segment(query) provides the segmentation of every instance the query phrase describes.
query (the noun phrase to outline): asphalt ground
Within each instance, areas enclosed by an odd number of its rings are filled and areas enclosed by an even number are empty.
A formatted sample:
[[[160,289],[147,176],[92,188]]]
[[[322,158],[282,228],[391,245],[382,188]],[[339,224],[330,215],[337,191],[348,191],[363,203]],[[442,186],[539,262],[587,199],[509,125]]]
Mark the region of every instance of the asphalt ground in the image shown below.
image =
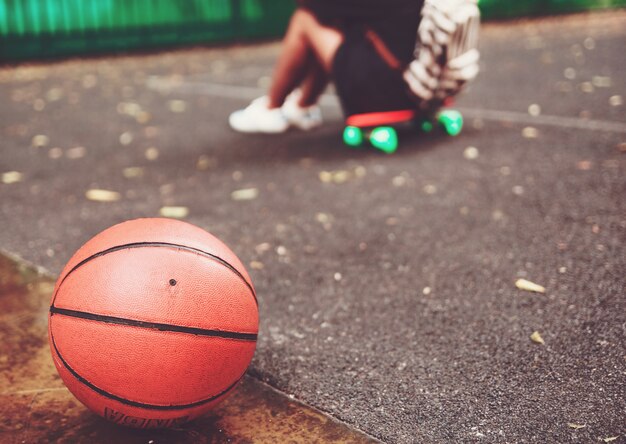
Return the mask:
[[[379,442],[314,409],[286,396],[256,378],[245,376],[235,391],[208,414],[187,423],[179,423],[167,429],[134,429],[118,425],[135,421],[135,417],[115,416],[117,426],[86,409],[64,386],[50,357],[48,342],[48,308],[55,279],[19,262],[0,256],[0,310],[2,314],[0,326],[0,342],[4,345],[0,359],[0,442],[4,444],[45,443],[111,443],[118,442],[126,444],[210,444],[264,442],[271,443],[321,443],[362,444]]]
[[[459,136],[404,134],[399,151],[394,156],[342,146],[340,113],[333,99],[324,97],[327,126],[310,134],[294,132],[279,136],[243,136],[228,129],[227,116],[260,93],[267,84],[279,48],[277,44],[184,50],[159,54],[76,60],[0,69],[0,170],[4,184],[0,184],[0,248],[55,275],[80,245],[108,226],[131,218],[159,216],[162,207],[186,207],[185,220],[205,228],[226,242],[248,266],[258,293],[261,319],[259,346],[249,374],[385,442],[626,442],[625,335],[626,326],[624,234],[625,229],[626,73],[626,10],[485,25],[481,36],[482,73],[457,103],[467,118],[465,131]],[[103,203],[86,198],[88,189],[115,190],[118,200]],[[544,286],[545,293],[525,292],[514,285],[520,277]]]

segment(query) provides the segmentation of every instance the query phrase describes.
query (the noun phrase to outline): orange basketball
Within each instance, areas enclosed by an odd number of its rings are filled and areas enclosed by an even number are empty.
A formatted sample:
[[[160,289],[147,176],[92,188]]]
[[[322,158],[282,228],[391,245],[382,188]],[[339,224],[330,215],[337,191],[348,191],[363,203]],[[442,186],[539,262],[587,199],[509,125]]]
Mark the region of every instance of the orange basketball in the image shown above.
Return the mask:
[[[229,394],[243,376],[254,354],[258,330],[258,312],[256,296],[249,276],[237,256],[218,239],[198,227],[176,220],[156,218],[132,220],[113,226],[94,237],[78,250],[65,267],[56,284],[49,313],[49,339],[54,362],[64,383],[79,400],[96,413],[115,423],[140,428],[169,427],[186,422],[205,413]]]

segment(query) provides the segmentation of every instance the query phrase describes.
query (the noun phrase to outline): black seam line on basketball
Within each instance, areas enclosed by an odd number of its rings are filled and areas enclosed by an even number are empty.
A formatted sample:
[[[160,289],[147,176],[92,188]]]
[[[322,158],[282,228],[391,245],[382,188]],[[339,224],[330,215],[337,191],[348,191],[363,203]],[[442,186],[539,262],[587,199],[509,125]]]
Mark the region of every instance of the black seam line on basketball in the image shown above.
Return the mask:
[[[195,335],[247,341],[257,341],[257,334],[253,333],[235,332],[231,331],[207,329],[183,326],[153,322],[136,320],[105,315],[101,315],[87,312],[60,308],[51,305],[50,310],[51,315],[57,314],[65,316],[100,322],[121,325],[150,329],[161,331],[175,332]]]
[[[252,286],[244,276],[233,266],[225,260],[220,257],[196,248],[178,244],[163,242],[138,242],[120,245],[98,252],[84,259],[77,264],[70,270],[63,277],[53,297],[53,304],[56,299],[56,296],[61,286],[67,277],[77,269],[88,262],[104,255],[118,251],[131,248],[156,247],[175,248],[200,254],[216,261],[230,270],[234,273],[243,281],[250,291],[254,299],[256,305],[258,306],[257,296]]]
[[[53,335],[51,335],[53,346],[57,355],[66,369],[80,382],[84,385],[103,396],[127,405],[153,410],[182,410],[203,405],[213,401],[227,394],[230,390],[234,388],[244,376],[245,372],[232,384],[224,390],[216,395],[202,400],[191,403],[179,405],[163,405],[143,403],[126,399],[108,392],[98,387],[76,372],[63,358],[55,343]]]

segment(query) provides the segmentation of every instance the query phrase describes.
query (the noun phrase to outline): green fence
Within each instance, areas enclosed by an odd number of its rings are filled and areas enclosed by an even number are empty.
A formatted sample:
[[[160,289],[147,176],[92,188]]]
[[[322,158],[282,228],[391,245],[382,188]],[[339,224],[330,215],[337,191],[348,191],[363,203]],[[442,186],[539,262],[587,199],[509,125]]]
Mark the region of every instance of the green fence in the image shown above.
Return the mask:
[[[222,42],[243,39],[273,37],[282,35],[296,0],[0,0],[0,60],[16,60],[133,49],[138,48],[151,48],[209,42]]]
[[[520,17],[577,12],[594,9],[622,7],[626,7],[626,0],[479,0],[483,18],[486,19],[492,19],[515,18]]]
[[[81,54],[167,47],[167,46],[281,36],[295,5],[295,0],[0,0],[0,61],[34,59]],[[589,9],[626,6],[626,0],[479,0],[484,19],[504,18],[578,11]]]

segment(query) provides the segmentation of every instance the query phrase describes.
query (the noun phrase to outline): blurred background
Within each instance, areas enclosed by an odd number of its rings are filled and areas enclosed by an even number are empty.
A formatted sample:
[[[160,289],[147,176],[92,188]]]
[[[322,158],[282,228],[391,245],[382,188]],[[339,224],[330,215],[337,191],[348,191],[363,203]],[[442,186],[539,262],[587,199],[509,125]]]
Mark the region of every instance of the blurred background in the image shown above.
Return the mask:
[[[0,60],[11,61],[140,49],[153,49],[191,44],[210,43],[272,38],[282,35],[296,2],[292,0],[0,0]],[[582,11],[592,9],[626,6],[626,0],[479,0],[484,19],[498,19]]]

